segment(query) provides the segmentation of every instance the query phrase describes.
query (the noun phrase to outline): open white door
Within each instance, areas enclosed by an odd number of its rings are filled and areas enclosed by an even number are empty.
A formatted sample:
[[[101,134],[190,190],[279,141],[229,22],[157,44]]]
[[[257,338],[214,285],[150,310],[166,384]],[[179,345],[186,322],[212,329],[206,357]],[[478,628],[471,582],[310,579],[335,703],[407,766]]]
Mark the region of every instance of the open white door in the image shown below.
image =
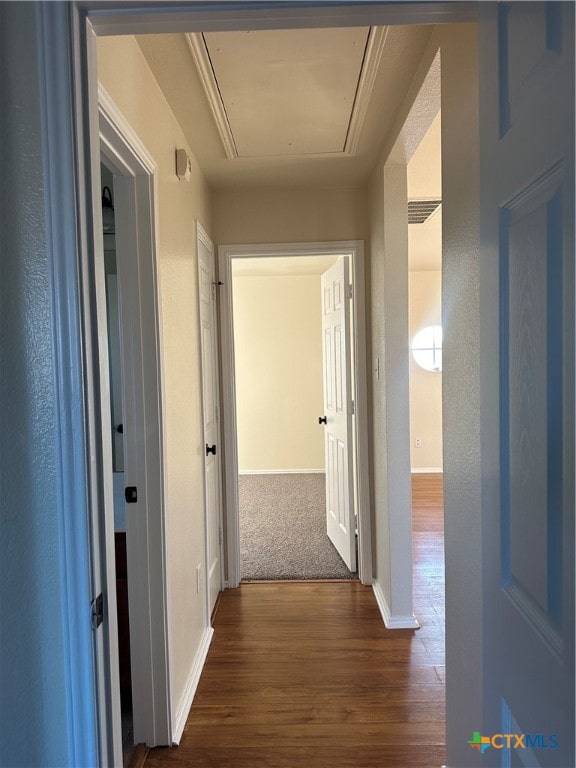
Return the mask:
[[[489,3],[481,27],[481,146],[482,338],[482,466],[484,597],[484,722],[482,735],[505,734],[527,735],[521,742],[500,738],[476,747],[484,752],[482,765],[563,767],[575,765],[574,742],[574,7],[572,3]]]
[[[222,586],[220,476],[220,465],[221,445],[219,435],[219,388],[216,321],[216,290],[214,246],[201,226],[197,223],[197,237],[199,281],[198,285],[201,333],[203,412],[205,460],[206,561],[207,575],[208,623]]]
[[[337,262],[321,276],[323,350],[324,414],[319,420],[325,425],[326,502],[327,534],[351,572],[356,570],[356,536],[353,497],[352,412],[350,369],[350,355],[349,256],[341,256]]]

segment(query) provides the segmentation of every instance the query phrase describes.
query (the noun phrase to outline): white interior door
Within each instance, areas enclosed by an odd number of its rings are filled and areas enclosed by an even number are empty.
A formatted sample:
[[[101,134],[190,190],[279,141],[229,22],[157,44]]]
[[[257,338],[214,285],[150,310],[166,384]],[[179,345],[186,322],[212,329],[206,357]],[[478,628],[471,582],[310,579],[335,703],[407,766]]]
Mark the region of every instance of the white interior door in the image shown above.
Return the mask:
[[[481,144],[482,340],[482,487],[483,505],[485,734],[527,734],[525,746],[500,742],[486,748],[482,765],[562,767],[576,764],[574,750],[574,7],[572,3],[491,3],[481,27]]]
[[[327,534],[351,572],[356,570],[356,536],[353,497],[352,407],[351,392],[350,351],[349,257],[343,255],[333,266],[322,275],[321,284],[323,348],[324,412],[322,418],[325,428],[326,504]]]
[[[208,610],[208,621],[222,587],[221,542],[220,464],[221,445],[219,437],[219,396],[217,342],[215,265],[214,248],[206,233],[197,225],[198,264],[199,274],[199,298],[201,334],[202,373],[205,470],[206,551]]]

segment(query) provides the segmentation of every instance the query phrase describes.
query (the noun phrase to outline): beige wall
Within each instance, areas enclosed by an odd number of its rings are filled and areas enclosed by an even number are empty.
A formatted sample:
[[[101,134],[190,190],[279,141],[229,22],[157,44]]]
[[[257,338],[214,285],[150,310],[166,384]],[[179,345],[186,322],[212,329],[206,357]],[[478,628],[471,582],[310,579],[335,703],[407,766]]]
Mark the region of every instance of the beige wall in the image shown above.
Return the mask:
[[[371,179],[369,191],[370,231],[369,247],[370,295],[370,350],[369,354],[372,359],[372,370],[380,369],[378,379],[374,374],[369,380],[369,390],[371,402],[371,428],[372,434],[370,462],[374,516],[373,529],[375,534],[373,558],[374,562],[374,576],[389,601],[391,588],[390,553],[390,532],[388,522],[387,475],[385,467],[387,462],[385,393],[384,378],[386,361],[384,354],[385,325],[383,292],[384,280],[384,168],[379,164]]]
[[[410,416],[411,466],[413,470],[422,469],[442,469],[442,373],[427,371],[419,366],[411,353],[409,357],[410,389]],[[409,273],[409,338],[411,342],[417,332],[428,325],[441,325],[441,271],[418,271]],[[421,441],[421,447],[416,447],[415,440],[418,436]]]
[[[204,509],[199,342],[197,296],[197,263],[195,225],[196,217],[210,233],[211,222],[209,190],[196,163],[192,161],[192,177],[189,183],[178,181],[174,168],[174,153],[176,148],[187,146],[183,135],[133,37],[98,38],[99,77],[104,87],[123,113],[157,164],[159,229],[159,277],[161,289],[161,306],[165,427],[167,564],[168,570],[172,681],[172,712],[176,713],[182,701],[205,624],[205,597],[203,588],[197,594],[195,574],[196,566],[201,562],[204,571]]]
[[[263,243],[330,241],[360,239],[366,239],[368,232],[367,194],[365,190],[345,187],[329,189],[252,189],[225,191],[216,191],[213,196],[214,237],[219,244]]]
[[[292,276],[236,276],[233,281],[233,292],[239,464],[239,471],[324,470],[324,433],[317,420],[323,409],[322,368],[322,337],[319,275],[296,275]]]

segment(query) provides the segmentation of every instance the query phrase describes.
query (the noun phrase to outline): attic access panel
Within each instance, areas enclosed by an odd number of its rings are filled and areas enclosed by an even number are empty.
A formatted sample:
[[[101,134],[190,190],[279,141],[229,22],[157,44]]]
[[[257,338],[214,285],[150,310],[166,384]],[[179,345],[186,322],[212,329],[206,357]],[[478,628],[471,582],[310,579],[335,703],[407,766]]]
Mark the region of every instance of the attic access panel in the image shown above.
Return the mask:
[[[288,156],[344,152],[352,116],[370,31],[370,27],[337,29],[266,30],[242,32],[211,32],[203,35],[206,48],[237,154],[241,157]]]

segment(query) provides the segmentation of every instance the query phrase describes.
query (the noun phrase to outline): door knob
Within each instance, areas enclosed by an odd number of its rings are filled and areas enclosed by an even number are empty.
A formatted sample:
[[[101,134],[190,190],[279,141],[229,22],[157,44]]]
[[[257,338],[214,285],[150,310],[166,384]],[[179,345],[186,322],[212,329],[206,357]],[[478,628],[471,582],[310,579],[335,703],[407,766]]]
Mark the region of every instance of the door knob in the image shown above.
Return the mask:
[[[327,417],[325,416],[323,416],[318,418],[318,423],[327,425]]]
[[[119,424],[118,424],[116,428],[116,432],[120,434],[123,434],[123,424],[121,423]]]
[[[125,488],[125,499],[126,503],[135,503],[138,501],[137,488],[138,487],[133,486]]]
[[[207,456],[210,454],[216,455],[216,446],[215,444],[211,446],[210,446],[206,444],[206,454]]]

